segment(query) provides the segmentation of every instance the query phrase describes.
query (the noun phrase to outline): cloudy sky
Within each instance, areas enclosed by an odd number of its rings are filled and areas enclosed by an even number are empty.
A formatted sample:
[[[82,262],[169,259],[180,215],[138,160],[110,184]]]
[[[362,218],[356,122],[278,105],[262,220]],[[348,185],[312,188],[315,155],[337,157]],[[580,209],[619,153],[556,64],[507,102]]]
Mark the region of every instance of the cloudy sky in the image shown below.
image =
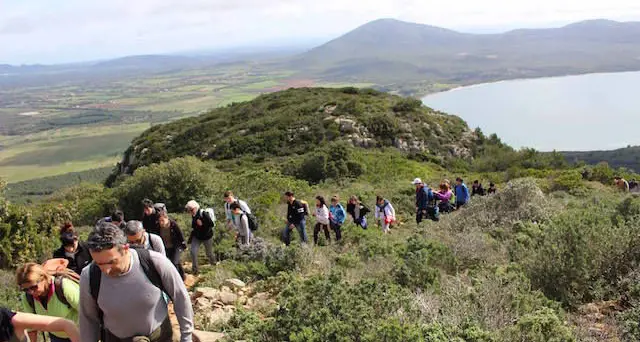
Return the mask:
[[[382,18],[393,18],[468,31],[483,32],[522,27],[556,26],[579,20],[598,18],[621,20],[640,20],[640,0],[634,0],[355,0],[58,0],[0,0],[0,63],[20,64],[25,63],[54,63],[100,59],[135,54],[163,53],[189,50],[262,45],[281,45],[332,38],[371,20]]]

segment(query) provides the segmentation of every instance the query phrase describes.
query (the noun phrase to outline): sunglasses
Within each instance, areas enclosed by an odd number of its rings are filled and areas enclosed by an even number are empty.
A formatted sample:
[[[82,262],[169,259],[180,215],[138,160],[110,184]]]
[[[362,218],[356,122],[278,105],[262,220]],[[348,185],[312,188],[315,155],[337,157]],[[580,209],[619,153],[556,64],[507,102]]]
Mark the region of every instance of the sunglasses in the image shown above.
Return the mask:
[[[35,285],[28,287],[20,289],[25,293],[34,292],[38,290],[38,284],[36,284]]]

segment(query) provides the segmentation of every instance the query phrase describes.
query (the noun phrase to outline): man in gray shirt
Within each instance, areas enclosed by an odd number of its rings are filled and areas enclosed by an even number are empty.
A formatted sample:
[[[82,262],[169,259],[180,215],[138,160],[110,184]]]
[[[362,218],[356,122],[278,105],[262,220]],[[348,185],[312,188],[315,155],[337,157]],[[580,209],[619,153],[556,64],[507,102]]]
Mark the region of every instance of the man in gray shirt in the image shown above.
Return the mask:
[[[125,227],[124,232],[130,245],[139,246],[146,249],[155,251],[163,255],[166,255],[164,243],[161,237],[157,235],[146,232],[141,221],[132,220],[127,222]]]
[[[94,261],[91,265],[83,269],[80,282],[80,297],[79,318],[81,338],[82,342],[96,342],[100,339],[104,342],[142,341],[159,342],[172,342],[173,335],[168,310],[167,295],[173,302],[176,315],[180,326],[181,342],[191,342],[193,329],[193,310],[187,290],[177,270],[165,256],[153,251],[130,248],[122,230],[110,223],[103,222],[94,229],[89,236],[87,244]],[[99,281],[95,287],[96,279],[91,280],[95,276]]]

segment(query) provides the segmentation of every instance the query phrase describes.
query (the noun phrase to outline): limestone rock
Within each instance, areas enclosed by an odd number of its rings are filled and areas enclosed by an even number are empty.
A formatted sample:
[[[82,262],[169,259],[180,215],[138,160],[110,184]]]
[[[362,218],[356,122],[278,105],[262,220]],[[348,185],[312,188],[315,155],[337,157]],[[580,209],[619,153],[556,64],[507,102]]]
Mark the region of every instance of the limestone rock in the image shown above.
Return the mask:
[[[209,313],[208,317],[211,324],[224,324],[229,322],[233,316],[233,311],[229,310],[226,310],[222,308],[217,308]]]
[[[224,285],[229,287],[230,288],[235,290],[239,290],[247,286],[246,285],[243,281],[242,281],[238,279],[227,279],[224,281]]]
[[[212,332],[208,332],[196,330],[194,330],[193,335],[193,341],[196,342],[213,342],[218,341],[223,339],[225,335],[221,333]]]
[[[215,301],[220,299],[220,291],[216,289],[207,287],[201,287],[203,288],[198,288],[195,292],[195,297],[198,298],[203,297],[208,299],[212,301]]]
[[[238,303],[241,305],[243,305],[247,304],[248,300],[249,299],[245,296],[240,296],[238,299]]]
[[[211,299],[204,297],[200,297],[195,300],[193,306],[196,311],[206,311],[211,310],[213,306],[213,302]]]
[[[220,300],[223,304],[228,305],[233,305],[238,300],[238,296],[236,294],[229,292],[221,292],[220,295]]]
[[[224,284],[220,289],[221,292],[233,292],[228,286],[224,286]]]

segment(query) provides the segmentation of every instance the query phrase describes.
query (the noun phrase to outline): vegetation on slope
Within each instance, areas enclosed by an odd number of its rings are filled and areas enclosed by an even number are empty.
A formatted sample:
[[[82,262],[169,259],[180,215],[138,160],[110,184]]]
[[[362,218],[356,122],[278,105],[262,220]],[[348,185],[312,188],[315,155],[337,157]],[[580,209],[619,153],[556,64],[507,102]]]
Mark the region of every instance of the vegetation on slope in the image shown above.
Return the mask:
[[[624,167],[636,171],[640,171],[640,146],[631,146],[615,150],[605,151],[570,152],[561,152],[566,158],[568,162],[575,163],[583,162],[587,164],[596,164],[602,162],[606,162],[614,167]]]

